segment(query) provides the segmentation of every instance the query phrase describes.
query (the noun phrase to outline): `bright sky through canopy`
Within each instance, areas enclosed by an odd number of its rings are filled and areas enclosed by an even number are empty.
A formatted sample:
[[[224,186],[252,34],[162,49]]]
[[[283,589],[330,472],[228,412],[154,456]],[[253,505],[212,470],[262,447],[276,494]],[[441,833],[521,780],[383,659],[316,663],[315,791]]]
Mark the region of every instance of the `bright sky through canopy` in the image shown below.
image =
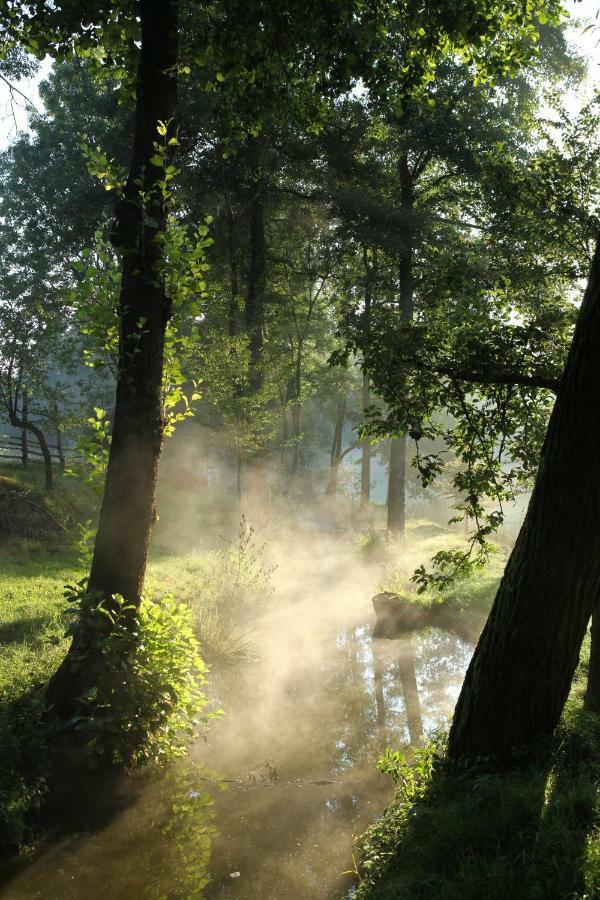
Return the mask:
[[[578,2],[567,0],[566,7],[572,16],[586,21],[581,27],[573,26],[571,30],[571,38],[582,54],[590,61],[590,80],[597,83],[600,75],[600,4],[600,0],[582,0]],[[19,131],[26,130],[28,113],[26,101],[20,95],[12,94],[7,84],[0,82],[0,149],[6,147]],[[40,81],[46,77],[52,63],[48,60],[42,64],[36,77],[21,80],[16,87],[39,109],[41,104],[37,88]],[[598,26],[583,33],[586,24],[593,24]]]

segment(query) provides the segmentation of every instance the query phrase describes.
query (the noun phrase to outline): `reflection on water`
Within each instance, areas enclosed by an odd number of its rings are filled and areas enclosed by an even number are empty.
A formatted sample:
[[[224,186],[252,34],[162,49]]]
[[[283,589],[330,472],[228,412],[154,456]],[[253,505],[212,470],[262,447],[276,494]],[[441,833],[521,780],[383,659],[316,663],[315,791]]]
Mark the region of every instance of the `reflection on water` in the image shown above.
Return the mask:
[[[63,828],[48,840],[34,859],[5,867],[3,897],[95,900],[101,898],[252,898],[258,900],[337,897],[352,881],[341,873],[352,867],[351,842],[380,812],[391,795],[390,781],[375,770],[375,762],[385,745],[421,744],[427,733],[445,720],[452,708],[473,648],[456,635],[432,629],[393,640],[371,640],[371,600],[377,572],[353,572],[342,555],[320,545],[321,559],[309,566],[301,559],[285,573],[286,598],[256,625],[256,639],[261,649],[260,662],[218,675],[214,700],[226,710],[226,716],[212,724],[208,735],[194,747],[191,760],[157,774],[144,773],[120,780],[120,790],[130,793],[130,803],[98,819],[99,799],[88,796],[61,813]]]

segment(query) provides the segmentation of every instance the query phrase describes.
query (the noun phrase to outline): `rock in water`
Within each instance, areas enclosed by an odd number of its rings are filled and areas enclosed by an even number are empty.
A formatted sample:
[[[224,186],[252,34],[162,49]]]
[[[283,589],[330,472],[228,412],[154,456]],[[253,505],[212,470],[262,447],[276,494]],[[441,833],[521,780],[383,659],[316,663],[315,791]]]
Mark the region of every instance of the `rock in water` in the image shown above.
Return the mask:
[[[424,628],[430,624],[430,611],[410,599],[394,592],[382,592],[375,595],[372,600],[377,619],[373,632],[373,638],[392,638],[404,633]]]

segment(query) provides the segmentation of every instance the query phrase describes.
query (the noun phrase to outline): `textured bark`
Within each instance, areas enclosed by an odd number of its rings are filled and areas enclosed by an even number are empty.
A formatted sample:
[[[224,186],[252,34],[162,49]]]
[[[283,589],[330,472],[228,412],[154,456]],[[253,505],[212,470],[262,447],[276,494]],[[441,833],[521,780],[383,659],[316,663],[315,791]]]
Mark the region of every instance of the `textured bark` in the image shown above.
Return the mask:
[[[411,322],[414,312],[414,280],[413,269],[414,247],[414,236],[411,217],[414,209],[414,190],[413,177],[409,167],[407,155],[403,154],[400,160],[399,168],[401,188],[401,207],[403,215],[403,230],[399,269],[400,281],[400,312],[403,323]],[[389,470],[387,531],[395,537],[402,538],[405,534],[406,459],[407,453],[407,443],[405,435],[397,438],[392,438]]]
[[[508,756],[515,749],[554,732],[566,700],[589,619],[600,595],[600,476],[593,462],[600,454],[600,243],[596,250],[589,281],[543,447],[537,478],[527,514],[498,590],[494,604],[467,673],[456,709],[450,734],[448,752],[451,757]]]
[[[391,439],[391,446],[388,482],[388,498],[387,529],[389,533],[395,537],[402,538],[405,534],[405,486],[406,452],[407,441],[405,436]]]
[[[148,547],[155,516],[154,495],[164,424],[162,389],[165,328],[171,312],[164,284],[161,236],[166,227],[165,199],[157,184],[164,176],[163,168],[152,164],[160,121],[167,124],[166,141],[176,134],[174,119],[177,98],[178,2],[140,0],[141,46],[137,78],[135,123],[131,164],[123,199],[119,203],[112,241],[123,250],[119,310],[120,322],[119,363],[112,438],[103,499],[88,588],[107,597],[120,593],[135,609],[139,605],[145,574]],[[82,664],[86,636],[79,634],[49,687],[46,698],[66,714],[86,685],[94,664],[90,657]],[[146,194],[145,210],[142,206],[140,190]]]
[[[177,95],[178,11],[177,2],[154,3],[150,0],[141,0],[142,43],[137,84],[137,96],[133,154],[125,196],[118,212],[116,236],[123,249],[122,277],[120,299],[120,339],[119,370],[111,447],[104,495],[90,578],[90,588],[106,594],[119,594],[137,605],[142,591],[151,529],[155,519],[154,496],[158,463],[162,445],[164,422],[162,387],[165,328],[170,315],[170,303],[165,292],[163,273],[163,254],[160,238],[166,227],[165,200],[155,187],[163,172],[151,163],[159,122],[169,123],[169,134],[175,134],[174,118]],[[139,193],[138,179],[150,196],[148,211],[155,225],[143,221]]]
[[[587,684],[584,700],[584,708],[590,711],[596,712],[600,712],[600,609],[597,605],[592,615],[591,628],[591,638],[589,668]]]

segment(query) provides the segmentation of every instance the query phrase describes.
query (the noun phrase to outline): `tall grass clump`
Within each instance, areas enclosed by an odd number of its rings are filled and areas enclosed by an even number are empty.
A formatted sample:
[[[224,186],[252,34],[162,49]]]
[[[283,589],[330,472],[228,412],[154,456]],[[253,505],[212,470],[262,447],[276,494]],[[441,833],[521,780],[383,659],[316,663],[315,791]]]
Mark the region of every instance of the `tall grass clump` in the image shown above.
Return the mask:
[[[276,567],[268,562],[268,549],[266,543],[258,544],[253,528],[243,519],[236,539],[229,541],[222,539],[222,546],[206,554],[187,557],[174,563],[161,562],[152,577],[160,576],[162,585],[167,584],[190,608],[195,632],[200,644],[203,658],[212,663],[225,664],[252,660],[255,656],[251,634],[255,620],[269,605],[274,592],[272,577]]]

